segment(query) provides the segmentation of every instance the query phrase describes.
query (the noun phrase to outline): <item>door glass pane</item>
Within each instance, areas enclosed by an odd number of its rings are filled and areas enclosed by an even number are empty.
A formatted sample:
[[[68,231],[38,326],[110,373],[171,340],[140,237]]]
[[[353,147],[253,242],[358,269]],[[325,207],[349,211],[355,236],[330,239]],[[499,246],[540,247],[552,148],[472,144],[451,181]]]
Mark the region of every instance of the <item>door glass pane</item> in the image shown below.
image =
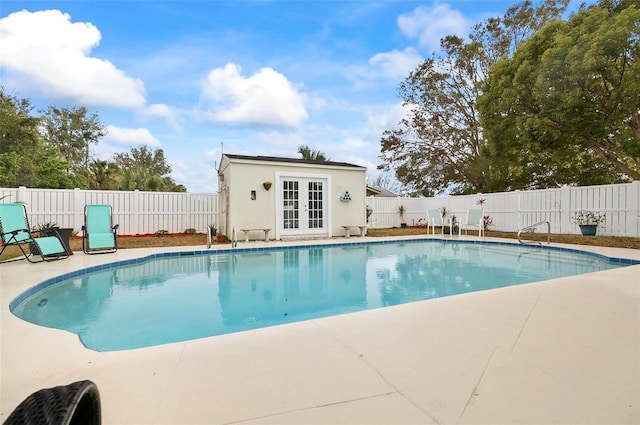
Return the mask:
[[[283,181],[283,229],[299,229],[299,196],[298,181]]]
[[[308,229],[320,229],[324,227],[322,214],[323,206],[322,196],[323,188],[323,182],[308,182],[308,202],[309,206],[308,217]]]

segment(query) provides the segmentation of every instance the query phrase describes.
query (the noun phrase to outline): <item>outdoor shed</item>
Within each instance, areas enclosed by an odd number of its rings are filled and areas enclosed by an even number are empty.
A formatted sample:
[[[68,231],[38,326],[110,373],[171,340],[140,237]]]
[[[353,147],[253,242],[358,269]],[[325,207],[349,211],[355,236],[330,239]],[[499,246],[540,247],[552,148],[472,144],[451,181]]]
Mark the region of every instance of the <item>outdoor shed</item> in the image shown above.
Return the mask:
[[[218,171],[219,187],[219,232],[231,238],[235,227],[238,240],[251,239],[277,239],[343,236],[347,230],[359,233],[358,226],[366,226],[366,168],[348,163],[263,156],[254,156],[223,154]],[[344,226],[356,226],[345,230]]]

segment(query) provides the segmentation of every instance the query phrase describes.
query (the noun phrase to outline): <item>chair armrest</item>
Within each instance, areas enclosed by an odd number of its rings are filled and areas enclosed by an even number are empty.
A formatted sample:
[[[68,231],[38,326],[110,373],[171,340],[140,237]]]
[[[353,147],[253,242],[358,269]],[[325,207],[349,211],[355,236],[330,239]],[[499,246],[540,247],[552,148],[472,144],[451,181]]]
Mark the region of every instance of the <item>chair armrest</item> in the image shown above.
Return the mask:
[[[29,236],[29,238],[33,238],[29,229],[18,229],[7,232],[0,232],[0,235],[2,235],[2,239],[4,239],[4,236],[9,235],[11,235],[11,237],[15,237],[21,232],[27,233]]]

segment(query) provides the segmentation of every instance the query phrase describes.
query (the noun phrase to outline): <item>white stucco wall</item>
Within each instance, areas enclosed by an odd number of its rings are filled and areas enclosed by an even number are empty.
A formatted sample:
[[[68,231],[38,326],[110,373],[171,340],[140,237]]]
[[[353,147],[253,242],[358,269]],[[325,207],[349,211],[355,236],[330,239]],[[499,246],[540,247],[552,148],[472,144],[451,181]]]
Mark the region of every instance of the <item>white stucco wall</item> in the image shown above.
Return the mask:
[[[221,203],[228,195],[228,214],[224,205],[219,206],[221,213],[226,215],[229,222],[222,224],[221,229],[227,236],[231,237],[231,229],[260,228],[271,228],[270,238],[280,237],[282,232],[282,190],[280,182],[283,178],[302,179],[308,177],[312,179],[321,179],[327,183],[325,204],[327,213],[324,236],[340,236],[345,234],[342,225],[364,225],[366,221],[366,168],[353,166],[281,162],[230,158],[224,154],[219,171],[224,181],[220,183]],[[345,190],[349,191],[352,200],[347,202],[340,201],[340,197]],[[249,239],[260,239],[260,232],[252,232]],[[263,182],[271,182],[272,186],[268,191],[263,186]],[[243,234],[238,231],[238,238],[242,240]],[[255,191],[255,200],[251,197],[252,191]],[[292,230],[287,230],[285,234],[290,234]]]

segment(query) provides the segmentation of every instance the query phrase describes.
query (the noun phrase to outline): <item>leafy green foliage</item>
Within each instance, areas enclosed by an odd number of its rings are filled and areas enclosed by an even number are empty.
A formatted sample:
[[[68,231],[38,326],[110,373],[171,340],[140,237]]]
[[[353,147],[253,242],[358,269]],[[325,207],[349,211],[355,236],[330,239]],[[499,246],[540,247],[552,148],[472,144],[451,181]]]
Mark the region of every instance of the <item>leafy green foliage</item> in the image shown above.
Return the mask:
[[[482,93],[490,67],[500,58],[509,55],[521,41],[543,26],[546,21],[563,13],[568,4],[568,0],[548,0],[535,9],[528,0],[509,9],[502,19],[491,18],[475,26],[468,41],[452,35],[441,40],[440,51],[419,65],[400,86],[400,95],[408,112],[407,117],[400,121],[396,129],[385,131],[381,140],[381,164],[379,168],[385,170],[395,170],[396,178],[414,194],[428,196],[447,191],[454,193],[470,193],[502,190],[508,183],[500,168],[495,168],[485,156],[483,151],[486,141],[475,101]]]
[[[121,190],[133,190],[182,192],[187,191],[185,187],[174,182],[169,175],[171,171],[171,167],[167,162],[162,149],[152,151],[145,146],[138,148],[132,148],[131,153],[119,153],[114,156],[115,160],[114,163],[118,170],[116,181],[117,188]]]
[[[57,234],[56,229],[59,227],[57,223],[50,221],[38,224],[33,230],[34,230],[44,237],[49,236],[54,236]]]
[[[298,153],[302,159],[316,161],[331,161],[324,153],[319,150],[315,150],[306,145],[302,145],[298,147]]]
[[[59,188],[74,187],[74,180],[66,171],[70,164],[60,158],[60,154],[57,148],[46,143],[39,132],[41,119],[30,115],[33,108],[28,100],[7,94],[4,90],[0,88],[0,186],[7,187],[27,186],[32,187]]]
[[[113,161],[93,160],[91,150],[105,134],[105,129],[99,120],[97,114],[89,114],[85,107],[65,108],[49,107],[41,117],[31,115],[33,108],[28,100],[7,94],[0,86],[0,187],[24,186],[38,188],[85,188],[109,190],[119,190],[186,191],[185,187],[174,182],[168,174],[172,171],[161,149],[151,153],[146,147],[132,149],[130,153],[117,154]]]
[[[79,187],[90,188],[89,166],[91,159],[91,146],[97,144],[100,138],[106,134],[106,130],[99,120],[97,114],[90,114],[85,107],[60,108],[51,106],[44,112],[41,131],[46,143],[57,148],[61,159],[69,165],[67,172],[71,174]]]
[[[36,181],[37,172],[34,161],[24,160],[43,147],[38,133],[39,119],[29,116],[32,109],[29,101],[5,93],[4,89],[0,87],[0,186],[16,186],[20,184],[30,184]]]
[[[90,175],[90,185],[92,189],[107,190],[117,188],[117,176],[120,170],[115,163],[104,160],[95,160],[91,162],[89,169]]]
[[[582,9],[566,22],[553,21],[520,45],[513,58],[503,58],[492,67],[485,92],[477,102],[482,116],[481,122],[489,142],[483,152],[497,168],[501,169],[510,185],[505,189],[554,187],[563,184],[587,185],[619,182],[640,178],[640,65],[637,61],[640,51],[640,10],[637,3],[618,9],[621,3],[610,8],[598,5]]]

